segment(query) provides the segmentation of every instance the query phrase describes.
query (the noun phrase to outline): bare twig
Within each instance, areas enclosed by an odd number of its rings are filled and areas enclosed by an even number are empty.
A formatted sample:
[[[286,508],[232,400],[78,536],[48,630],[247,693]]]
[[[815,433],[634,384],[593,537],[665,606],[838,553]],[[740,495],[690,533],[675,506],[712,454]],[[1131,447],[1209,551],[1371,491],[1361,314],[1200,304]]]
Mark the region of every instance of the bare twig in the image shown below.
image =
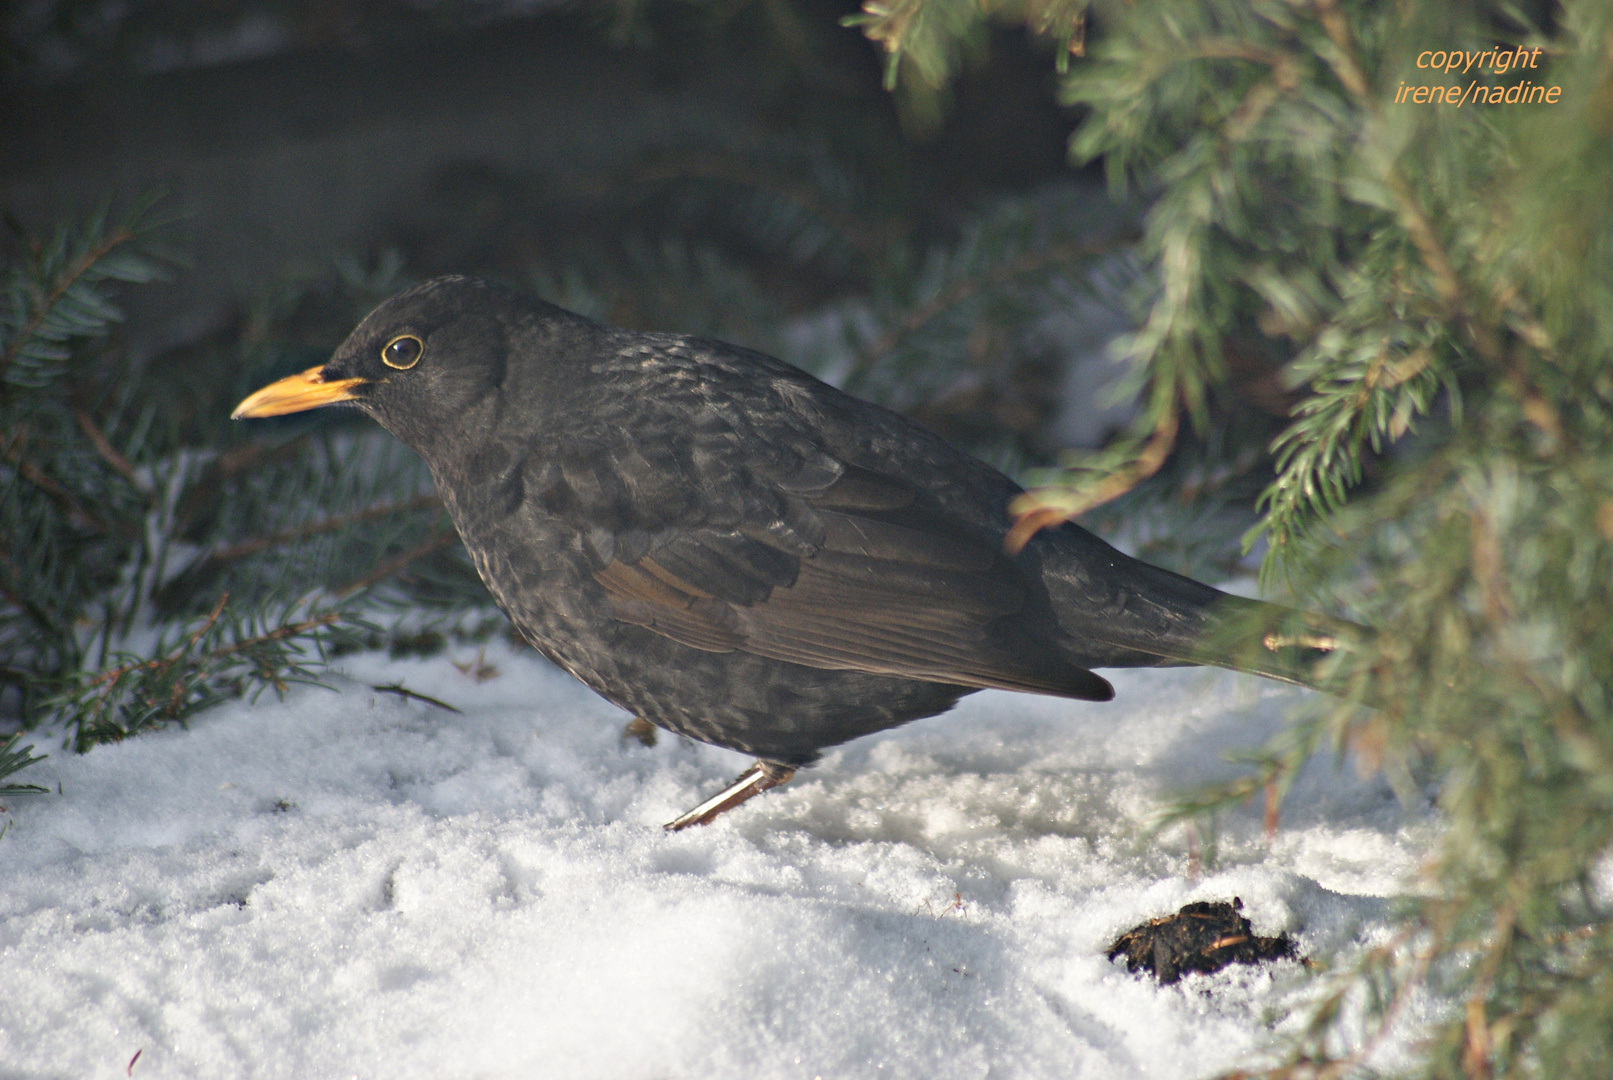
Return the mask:
[[[394,694],[403,698],[417,700],[462,716],[462,710],[436,698],[409,689],[399,684],[372,685],[376,692]]]
[[[1017,555],[1039,530],[1060,524],[1124,494],[1159,471],[1169,456],[1179,431],[1180,410],[1173,405],[1162,414],[1150,437],[1130,464],[1111,473],[1075,497],[1065,488],[1038,488],[1016,497],[1009,507],[1016,520],[1003,542],[1005,553]]]

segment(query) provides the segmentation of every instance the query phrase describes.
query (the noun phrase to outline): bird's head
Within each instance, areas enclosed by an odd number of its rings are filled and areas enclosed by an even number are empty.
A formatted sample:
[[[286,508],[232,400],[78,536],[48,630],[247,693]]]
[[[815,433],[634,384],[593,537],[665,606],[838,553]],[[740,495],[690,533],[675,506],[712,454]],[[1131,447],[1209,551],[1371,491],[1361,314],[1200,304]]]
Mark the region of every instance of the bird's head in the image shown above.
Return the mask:
[[[481,281],[463,277],[447,277],[431,280],[386,300],[362,321],[326,363],[265,386],[243,400],[231,414],[235,419],[277,416],[344,402],[359,407],[407,442],[420,447],[435,434],[457,427],[477,406],[504,385],[508,355],[510,293]]]

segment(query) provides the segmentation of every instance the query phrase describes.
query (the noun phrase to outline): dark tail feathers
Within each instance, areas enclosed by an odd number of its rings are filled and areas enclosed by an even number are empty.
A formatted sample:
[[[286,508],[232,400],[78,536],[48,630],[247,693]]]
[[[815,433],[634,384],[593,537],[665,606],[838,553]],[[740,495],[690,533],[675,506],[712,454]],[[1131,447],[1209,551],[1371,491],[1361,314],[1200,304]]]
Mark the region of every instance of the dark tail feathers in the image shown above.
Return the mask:
[[[1337,650],[1364,643],[1371,635],[1367,628],[1342,620],[1227,594],[1195,580],[1131,559],[1086,533],[1083,538],[1101,546],[1068,561],[1048,559],[1043,577],[1066,635],[1065,648],[1079,664],[1090,667],[1126,667],[1182,664],[1217,666],[1338,694],[1341,689],[1318,678],[1317,666]]]

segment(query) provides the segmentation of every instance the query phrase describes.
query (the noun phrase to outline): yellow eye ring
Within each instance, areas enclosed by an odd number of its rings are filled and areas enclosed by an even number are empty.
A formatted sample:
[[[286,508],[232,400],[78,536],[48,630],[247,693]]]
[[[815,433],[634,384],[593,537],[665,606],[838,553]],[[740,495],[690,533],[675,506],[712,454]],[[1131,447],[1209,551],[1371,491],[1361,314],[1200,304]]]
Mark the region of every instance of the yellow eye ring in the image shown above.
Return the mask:
[[[424,343],[418,336],[411,334],[402,334],[388,341],[381,351],[381,360],[389,367],[399,370],[406,370],[416,365],[424,354]]]

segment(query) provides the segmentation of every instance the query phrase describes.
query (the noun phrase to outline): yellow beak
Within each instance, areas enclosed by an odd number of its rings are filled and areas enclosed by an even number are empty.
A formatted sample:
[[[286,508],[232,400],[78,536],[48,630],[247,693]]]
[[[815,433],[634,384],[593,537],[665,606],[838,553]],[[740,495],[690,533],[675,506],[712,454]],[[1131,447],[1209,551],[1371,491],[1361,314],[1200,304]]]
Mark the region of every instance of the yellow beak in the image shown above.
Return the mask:
[[[352,388],[368,380],[358,377],[325,381],[322,376],[322,367],[314,367],[265,386],[244,399],[231,414],[231,419],[270,417],[303,411],[355,398]]]

